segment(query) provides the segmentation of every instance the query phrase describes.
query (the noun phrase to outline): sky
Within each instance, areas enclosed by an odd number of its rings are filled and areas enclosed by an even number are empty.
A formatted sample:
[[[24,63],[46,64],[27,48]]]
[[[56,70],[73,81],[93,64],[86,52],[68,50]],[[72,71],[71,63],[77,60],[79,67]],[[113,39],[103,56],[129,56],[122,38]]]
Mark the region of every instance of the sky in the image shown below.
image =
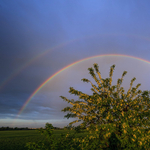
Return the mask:
[[[99,69],[103,78],[108,78],[110,66],[116,65],[113,78],[113,84],[116,84],[117,79],[121,77],[123,71],[127,71],[123,84],[127,91],[132,78],[136,77],[135,85],[141,83],[140,90],[150,90],[149,82],[150,70],[150,9],[149,11],[150,1],[146,0],[129,0],[123,1],[117,0],[113,1],[107,0],[82,0],[78,1],[66,0],[24,0],[1,0],[0,3],[0,87],[0,127],[4,126],[15,127],[31,127],[33,128],[44,127],[46,122],[52,123],[53,126],[60,127],[66,126],[75,119],[68,119],[64,118],[65,113],[60,111],[65,107],[70,105],[59,97],[64,96],[70,99],[78,100],[78,98],[68,93],[70,86],[91,95],[90,85],[81,81],[82,78],[87,78],[94,82],[87,69],[95,63],[99,64]]]

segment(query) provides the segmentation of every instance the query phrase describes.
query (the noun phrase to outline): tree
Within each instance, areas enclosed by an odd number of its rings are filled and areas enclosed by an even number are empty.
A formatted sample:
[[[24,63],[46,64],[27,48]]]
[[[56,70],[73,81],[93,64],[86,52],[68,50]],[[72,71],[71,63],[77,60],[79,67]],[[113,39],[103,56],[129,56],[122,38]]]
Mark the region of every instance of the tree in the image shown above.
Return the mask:
[[[53,125],[47,122],[45,126],[45,129],[54,129]]]
[[[108,139],[115,133],[116,137],[121,141],[121,146],[128,149],[137,146],[146,146],[150,141],[150,133],[149,128],[147,133],[145,127],[149,127],[150,116],[150,102],[149,91],[142,91],[138,89],[141,84],[137,84],[136,87],[132,87],[134,82],[136,78],[131,79],[130,87],[126,93],[124,89],[121,85],[124,77],[127,73],[127,71],[124,71],[121,77],[117,81],[117,85],[112,85],[112,78],[115,65],[110,66],[109,78],[103,79],[100,74],[98,64],[94,64],[94,68],[88,68],[90,74],[93,78],[97,85],[93,84],[90,80],[83,78],[82,81],[84,82],[91,83],[92,88],[91,89],[93,93],[92,95],[89,95],[77,90],[72,87],[70,87],[69,93],[76,95],[80,98],[76,101],[73,99],[70,100],[63,96],[60,96],[61,98],[72,105],[72,107],[67,107],[62,110],[63,112],[69,111],[69,113],[63,117],[70,118],[78,118],[78,119],[70,123],[70,125],[80,121],[84,122],[80,124],[82,127],[86,127],[87,130],[91,132],[93,131],[95,136],[101,139],[105,144],[108,148]]]

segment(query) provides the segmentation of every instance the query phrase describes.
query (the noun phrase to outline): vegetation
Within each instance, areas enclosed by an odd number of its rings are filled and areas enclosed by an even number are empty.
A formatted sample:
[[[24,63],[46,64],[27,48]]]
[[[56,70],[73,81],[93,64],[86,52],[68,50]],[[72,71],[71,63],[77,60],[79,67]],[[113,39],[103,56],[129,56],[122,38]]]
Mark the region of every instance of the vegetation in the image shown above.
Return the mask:
[[[10,127],[6,126],[8,127],[0,127],[0,131],[4,131],[13,130],[36,130],[38,128],[31,128],[25,127],[26,128],[21,127],[23,128],[16,127],[14,128]],[[64,128],[54,127],[52,128],[57,129],[62,129]]]
[[[25,128],[21,128],[15,127],[16,128],[6,127],[2,127],[1,126],[0,131],[3,131],[8,130],[6,131],[11,130],[31,130],[27,127]]]
[[[85,130],[80,130],[80,132],[76,131],[75,128],[64,128],[64,130],[60,130],[56,132],[56,130],[54,130],[52,124],[46,123],[45,128],[46,129],[39,129],[39,131],[43,136],[44,134],[45,140],[43,141],[39,141],[38,143],[34,142],[30,142],[26,144],[26,147],[28,147],[28,150],[34,150],[38,149],[43,150],[61,150],[80,149],[79,147],[78,149],[78,145],[74,140],[74,138],[78,138],[81,139],[87,136],[88,135],[92,135]]]
[[[130,87],[126,93],[124,89],[121,85],[123,81],[123,79],[127,72],[125,70],[122,75],[118,80],[116,85],[112,85],[112,78],[115,65],[111,66],[109,76],[109,78],[104,79],[102,78],[97,64],[94,64],[94,68],[88,68],[89,72],[95,81],[97,85],[93,84],[90,80],[83,78],[83,82],[91,83],[92,87],[93,94],[91,95],[86,94],[71,87],[69,93],[79,96],[79,101],[70,100],[65,97],[61,96],[62,99],[66,101],[72,105],[72,107],[67,107],[61,110],[65,112],[67,111],[71,112],[64,117],[68,118],[72,117],[75,118],[77,117],[79,119],[70,123],[70,125],[80,121],[84,121],[80,125],[81,128],[86,128],[87,131],[93,135],[89,136],[89,134],[83,138],[79,138],[76,136],[77,132],[72,134],[68,134],[64,135],[60,138],[55,141],[53,137],[53,132],[52,125],[48,126],[45,131],[41,131],[47,138],[49,142],[48,146],[43,143],[31,143],[27,144],[29,149],[51,149],[55,150],[62,149],[70,149],[72,150],[77,149],[88,150],[95,149],[93,150],[102,149],[150,149],[150,133],[149,129],[150,113],[150,104],[149,91],[144,91],[138,90],[140,83],[136,87],[132,87],[134,82],[136,78],[131,79]],[[96,74],[94,71],[95,68]]]
[[[44,143],[46,143],[46,138],[45,136],[40,134],[39,131],[40,130],[14,130],[10,131],[10,130],[8,131],[0,131],[0,150],[28,150],[28,147],[24,147],[26,146],[26,143],[38,143],[40,141]],[[61,137],[61,134],[65,134],[66,135],[68,133],[72,133],[76,131],[70,130],[58,129],[54,129],[53,132],[55,139],[57,139]],[[89,133],[81,131],[82,132],[78,134],[78,138],[80,136],[84,137]]]
[[[27,142],[36,142],[41,141],[45,139],[45,137],[40,135],[36,130],[14,130],[10,131],[0,131],[0,150],[26,150],[29,148],[25,147],[25,146]]]

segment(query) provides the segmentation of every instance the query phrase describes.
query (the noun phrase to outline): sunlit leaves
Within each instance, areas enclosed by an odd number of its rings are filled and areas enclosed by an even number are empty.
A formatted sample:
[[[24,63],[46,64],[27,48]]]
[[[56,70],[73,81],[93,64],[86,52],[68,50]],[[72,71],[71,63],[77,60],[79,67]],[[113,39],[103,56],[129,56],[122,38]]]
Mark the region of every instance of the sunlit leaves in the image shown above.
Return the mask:
[[[137,140],[141,146],[142,144],[141,137],[145,139],[145,142],[150,142],[150,136],[144,136],[144,130],[140,129],[143,127],[149,126],[150,120],[150,100],[149,96],[150,92],[148,91],[142,91],[138,89],[141,84],[137,84],[136,87],[132,87],[134,82],[137,78],[133,78],[130,83],[130,87],[126,94],[124,89],[121,85],[124,77],[127,73],[127,71],[124,71],[121,77],[117,81],[117,85],[112,85],[112,78],[115,65],[110,67],[109,78],[104,79],[102,78],[97,64],[94,64],[94,68],[88,68],[90,74],[94,80],[96,82],[97,86],[87,79],[83,78],[82,81],[85,82],[90,83],[92,87],[93,94],[89,95],[76,90],[71,86],[69,93],[73,94],[78,96],[81,101],[69,100],[61,95],[62,99],[66,101],[72,105],[72,107],[67,107],[61,110],[65,112],[67,111],[72,112],[64,116],[68,118],[72,117],[76,117],[80,119],[70,123],[71,124],[82,120],[81,126],[86,127],[90,132],[95,130],[95,136],[98,136],[96,132],[104,132],[104,140],[108,140],[111,134],[111,132],[115,132],[116,136],[125,144],[128,140],[133,142],[136,145]],[[129,138],[130,135],[133,138]],[[94,71],[95,68],[96,74]],[[125,139],[126,141],[121,140]]]
[[[86,83],[90,82],[88,79],[82,78],[84,79],[80,79],[84,82],[88,82]]]

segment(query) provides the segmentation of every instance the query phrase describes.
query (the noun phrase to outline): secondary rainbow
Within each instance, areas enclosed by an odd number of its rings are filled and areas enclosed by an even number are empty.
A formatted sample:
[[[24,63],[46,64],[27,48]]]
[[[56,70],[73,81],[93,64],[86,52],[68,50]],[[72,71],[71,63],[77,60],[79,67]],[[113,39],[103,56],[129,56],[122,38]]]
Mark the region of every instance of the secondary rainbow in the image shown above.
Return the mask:
[[[34,57],[32,58],[20,67],[12,72],[1,84],[0,82],[0,90],[5,86],[7,85],[9,81],[10,81],[18,75],[20,74],[18,73],[20,73],[29,66],[35,62],[43,56],[44,56],[48,53],[53,51],[57,49],[59,49],[67,45],[72,42],[76,41],[74,40],[70,40],[72,41],[65,42],[55,46],[51,48],[50,49],[38,54]]]
[[[26,101],[20,110],[17,116],[18,117],[23,111],[31,100],[38,92],[39,90],[51,80],[60,73],[72,66],[82,62],[93,58],[102,57],[111,56],[126,57],[136,59],[142,61],[143,61],[150,64],[150,62],[141,58],[136,57],[127,55],[119,54],[106,54],[102,55],[98,55],[86,58],[83,59],[72,63],[58,71],[51,76],[42,83],[30,96]]]
[[[72,39],[72,40],[61,43],[60,44],[50,48],[49,50],[45,50],[44,52],[40,53],[33,57],[28,61],[20,67],[12,72],[1,84],[0,82],[0,90],[5,87],[8,83],[18,75],[25,69],[33,63],[35,62],[43,56],[44,56],[48,53],[55,50],[60,49],[60,48],[72,43],[76,41],[79,41],[83,39],[87,39],[95,37],[113,36],[125,36],[133,38],[137,38],[142,39],[148,41],[150,41],[150,39],[148,37],[140,36],[132,34],[100,34],[100,35],[98,34],[96,35],[95,35],[83,37],[76,39]]]

